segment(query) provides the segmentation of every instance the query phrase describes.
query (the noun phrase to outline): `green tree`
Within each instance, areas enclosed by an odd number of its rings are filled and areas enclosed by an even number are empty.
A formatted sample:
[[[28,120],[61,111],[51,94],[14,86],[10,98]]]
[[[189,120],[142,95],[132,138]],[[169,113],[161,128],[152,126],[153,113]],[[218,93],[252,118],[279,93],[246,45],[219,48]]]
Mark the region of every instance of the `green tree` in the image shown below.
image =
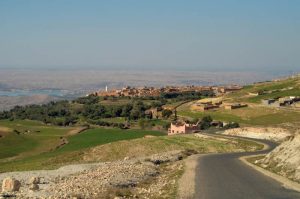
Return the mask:
[[[214,120],[210,117],[212,116],[204,116],[201,121],[200,125],[200,129],[204,130],[210,128],[211,124],[211,122]]]
[[[172,111],[168,109],[164,109],[162,112],[162,117],[167,118],[169,118],[172,114],[173,112]]]

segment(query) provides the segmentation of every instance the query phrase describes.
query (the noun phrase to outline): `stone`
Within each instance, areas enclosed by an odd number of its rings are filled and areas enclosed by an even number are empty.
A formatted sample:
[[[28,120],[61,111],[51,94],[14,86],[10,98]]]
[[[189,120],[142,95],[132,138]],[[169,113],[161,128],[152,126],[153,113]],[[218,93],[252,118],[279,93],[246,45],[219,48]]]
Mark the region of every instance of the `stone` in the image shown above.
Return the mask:
[[[19,190],[21,186],[21,185],[20,181],[17,180],[13,178],[9,177],[7,179],[6,177],[3,181],[2,186],[2,192],[10,192],[19,191]]]
[[[40,178],[38,177],[32,177],[31,179],[30,177],[29,184],[40,184]]]
[[[35,191],[39,190],[39,185],[37,184],[31,184],[29,188],[30,190]]]

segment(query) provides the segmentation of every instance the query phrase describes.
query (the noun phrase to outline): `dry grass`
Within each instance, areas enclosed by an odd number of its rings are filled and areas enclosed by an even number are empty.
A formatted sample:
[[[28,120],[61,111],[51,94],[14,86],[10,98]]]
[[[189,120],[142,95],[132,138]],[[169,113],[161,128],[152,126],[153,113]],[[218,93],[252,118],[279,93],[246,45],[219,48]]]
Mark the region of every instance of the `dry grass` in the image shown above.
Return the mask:
[[[125,158],[126,157],[133,158],[142,156],[146,156],[158,153],[176,150],[188,150],[190,149],[195,150],[200,153],[207,153],[226,152],[246,150],[253,150],[253,148],[260,147],[252,142],[244,143],[244,141],[238,140],[221,140],[213,138],[200,138],[193,135],[180,135],[178,136],[166,136],[150,138],[144,138],[132,140],[128,140],[111,143],[95,147],[86,151],[83,156],[84,161],[90,162],[93,161],[111,161]]]

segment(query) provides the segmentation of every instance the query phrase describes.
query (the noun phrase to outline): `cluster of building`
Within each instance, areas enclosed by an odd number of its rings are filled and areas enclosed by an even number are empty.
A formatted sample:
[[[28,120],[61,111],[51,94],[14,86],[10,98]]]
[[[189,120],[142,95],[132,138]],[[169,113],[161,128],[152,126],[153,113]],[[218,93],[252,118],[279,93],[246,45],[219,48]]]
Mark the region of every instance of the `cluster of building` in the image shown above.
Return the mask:
[[[296,96],[289,96],[287,97],[276,98],[268,99],[263,99],[262,102],[263,105],[275,107],[281,107],[293,105],[296,107],[300,107],[300,97]]]
[[[241,88],[243,87],[234,85],[232,86],[168,86],[159,88],[151,87],[141,87],[137,88],[128,86],[121,89],[117,89],[109,90],[108,90],[107,86],[104,91],[100,91],[92,93],[92,95],[101,96],[105,96],[110,97],[108,96],[120,97],[124,96],[137,97],[154,96],[158,96],[162,93],[168,93],[189,92],[211,91],[217,95],[221,95],[230,92],[237,91],[243,89]]]
[[[247,104],[237,103],[223,103],[222,98],[208,98],[206,99],[200,100],[191,107],[193,109],[191,110],[201,111],[205,111],[218,109],[224,107],[224,109],[229,110],[241,108],[249,106]]]

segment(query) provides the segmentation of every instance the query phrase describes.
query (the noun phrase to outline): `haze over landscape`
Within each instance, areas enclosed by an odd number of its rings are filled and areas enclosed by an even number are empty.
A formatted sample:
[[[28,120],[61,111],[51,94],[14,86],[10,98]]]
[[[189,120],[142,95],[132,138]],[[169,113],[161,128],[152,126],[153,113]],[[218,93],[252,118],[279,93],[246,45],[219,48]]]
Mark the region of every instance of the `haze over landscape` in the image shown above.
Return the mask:
[[[298,55],[300,43],[299,34],[299,2],[294,0],[282,1],[278,0],[248,1],[229,0],[225,1],[198,1],[192,0],[184,3],[178,0],[161,2],[157,0],[147,2],[134,0],[124,1],[115,0],[102,2],[93,0],[87,2],[76,0],[46,1],[27,0],[29,1],[0,1],[1,30],[0,35],[0,68],[40,68],[63,68],[73,70],[85,68],[107,69],[111,68],[124,69],[150,69],[189,70],[208,71],[213,70],[228,71],[257,71],[276,72],[299,71],[300,59]]]

